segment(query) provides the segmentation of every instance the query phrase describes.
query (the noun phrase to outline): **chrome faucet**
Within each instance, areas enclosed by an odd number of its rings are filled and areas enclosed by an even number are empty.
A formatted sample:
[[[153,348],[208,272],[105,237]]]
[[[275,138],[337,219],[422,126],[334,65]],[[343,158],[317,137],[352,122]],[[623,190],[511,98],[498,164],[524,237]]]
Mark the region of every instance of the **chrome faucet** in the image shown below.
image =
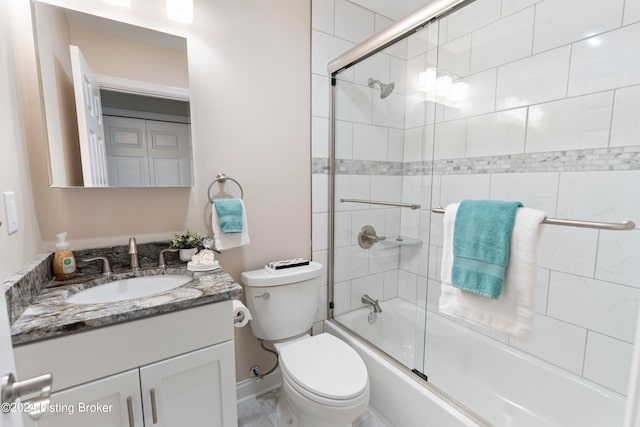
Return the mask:
[[[382,312],[382,308],[380,307],[379,300],[375,300],[366,294],[364,294],[361,299],[361,303],[368,304],[372,306],[373,310],[376,314]]]
[[[129,246],[128,253],[130,257],[130,268],[132,271],[136,271],[140,270],[138,253],[137,248],[135,237],[131,237],[129,240]]]
[[[92,257],[94,258],[83,259],[82,261],[86,262],[90,262],[94,261],[99,260],[103,262],[102,275],[106,276],[110,276],[113,272],[110,266],[110,264],[108,258],[104,257]]]

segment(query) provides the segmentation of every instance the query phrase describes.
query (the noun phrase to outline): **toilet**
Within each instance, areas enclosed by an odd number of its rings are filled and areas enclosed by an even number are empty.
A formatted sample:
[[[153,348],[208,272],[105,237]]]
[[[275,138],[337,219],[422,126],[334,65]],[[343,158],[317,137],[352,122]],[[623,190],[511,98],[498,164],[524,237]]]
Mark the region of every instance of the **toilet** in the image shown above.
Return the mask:
[[[339,339],[327,333],[310,336],[309,332],[314,321],[318,303],[323,266],[315,261],[308,265],[285,269],[272,273],[264,269],[241,273],[241,280],[245,287],[247,305],[253,316],[250,323],[254,336],[273,343],[278,353],[282,376],[282,392],[277,404],[277,411],[280,427],[347,427],[360,415],[366,411],[369,401],[369,382],[366,366],[355,350]]]

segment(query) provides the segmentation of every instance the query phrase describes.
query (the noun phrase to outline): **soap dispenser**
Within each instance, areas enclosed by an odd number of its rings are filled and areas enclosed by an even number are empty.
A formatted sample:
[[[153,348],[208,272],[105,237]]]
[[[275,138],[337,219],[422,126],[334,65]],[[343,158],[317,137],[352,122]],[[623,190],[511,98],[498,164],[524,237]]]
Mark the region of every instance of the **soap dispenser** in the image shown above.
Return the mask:
[[[76,273],[76,261],[73,253],[70,249],[70,243],[66,240],[67,232],[57,234],[56,251],[53,260],[53,270],[56,280],[66,280],[75,277]]]

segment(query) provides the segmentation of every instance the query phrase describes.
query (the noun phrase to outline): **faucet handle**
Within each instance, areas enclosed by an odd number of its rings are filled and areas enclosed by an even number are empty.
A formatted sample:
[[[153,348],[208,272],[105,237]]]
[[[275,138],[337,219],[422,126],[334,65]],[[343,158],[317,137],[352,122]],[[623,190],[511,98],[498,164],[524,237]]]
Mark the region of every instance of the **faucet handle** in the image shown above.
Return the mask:
[[[108,258],[104,257],[94,257],[92,258],[84,259],[81,261],[88,262],[99,260],[103,261],[103,265],[102,274],[106,276],[110,276],[113,272],[110,265]]]
[[[167,266],[165,260],[164,253],[169,252],[177,252],[180,250],[177,248],[174,249],[170,248],[168,249],[164,249],[160,251],[158,262],[158,268],[165,269]]]
[[[129,245],[128,254],[137,254],[137,246],[135,237],[131,237],[129,240]]]

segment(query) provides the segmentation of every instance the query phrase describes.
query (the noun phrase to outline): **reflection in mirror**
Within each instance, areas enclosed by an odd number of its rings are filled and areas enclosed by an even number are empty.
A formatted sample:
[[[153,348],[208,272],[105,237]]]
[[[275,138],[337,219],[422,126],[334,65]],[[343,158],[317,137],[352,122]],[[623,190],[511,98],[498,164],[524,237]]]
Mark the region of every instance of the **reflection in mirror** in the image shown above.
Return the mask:
[[[190,125],[189,90],[186,39],[179,37],[35,1],[33,5],[34,27],[48,135],[51,185],[55,187],[75,186],[94,187],[176,187],[192,185],[192,157]]]

